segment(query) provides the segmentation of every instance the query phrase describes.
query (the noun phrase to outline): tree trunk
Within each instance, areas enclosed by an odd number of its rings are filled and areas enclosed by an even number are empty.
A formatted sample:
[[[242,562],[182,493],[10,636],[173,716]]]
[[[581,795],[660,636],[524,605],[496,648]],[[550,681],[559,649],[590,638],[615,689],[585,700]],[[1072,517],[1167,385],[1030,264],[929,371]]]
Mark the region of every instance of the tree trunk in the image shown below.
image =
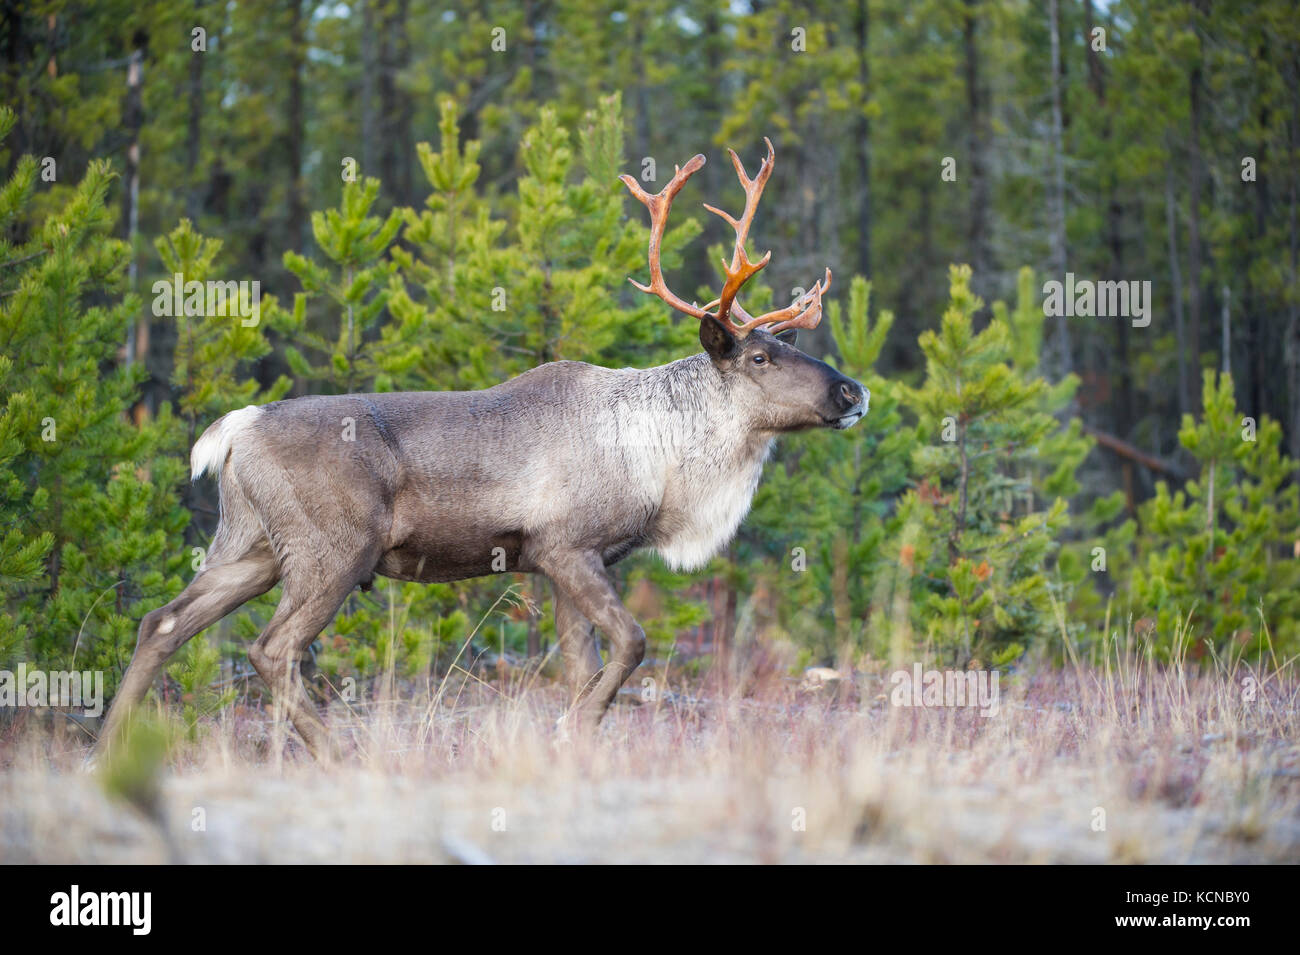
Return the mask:
[[[125,154],[122,226],[130,255],[128,270],[128,289],[134,292],[138,283],[138,255],[135,247],[138,228],[138,214],[140,167],[140,134],[143,123],[142,93],[144,60],[141,38],[137,37],[137,42],[128,59],[127,72],[127,89],[123,123],[128,133],[128,140]],[[124,364],[129,367],[142,356],[143,347],[147,341],[147,326],[142,316],[132,321],[128,329]]]
[[[1274,397],[1286,393],[1285,388],[1268,387],[1270,377],[1267,318],[1268,301],[1252,279],[1248,268],[1241,277],[1244,284],[1243,304],[1248,354],[1248,380],[1243,393],[1249,396],[1250,407],[1256,413],[1269,405],[1280,422],[1289,423],[1286,409]],[[1270,189],[1271,181],[1267,173],[1269,137],[1273,124],[1272,115],[1267,102],[1262,102],[1258,114],[1258,128],[1260,132],[1255,154],[1258,160],[1257,179],[1252,193],[1254,217],[1251,249],[1269,248],[1268,225],[1273,219]],[[1260,62],[1270,62],[1270,51],[1266,42],[1262,42],[1257,54]]]
[[[1089,85],[1100,101],[1105,101],[1105,83],[1104,72],[1100,58],[1092,43],[1092,33],[1096,26],[1094,7],[1092,0],[1084,0],[1084,23],[1085,29],[1084,44],[1088,71]]]
[[[187,215],[196,226],[202,209],[202,189],[198,170],[200,161],[203,112],[203,66],[207,53],[191,50],[189,66],[189,101],[186,164],[186,182],[187,186],[186,205]],[[204,0],[194,0],[195,23],[202,22]]]
[[[290,68],[287,111],[287,127],[284,142],[289,186],[286,216],[287,248],[301,254],[305,245],[306,229],[305,190],[302,175],[302,151],[305,140],[305,123],[303,89],[305,57],[305,27],[301,0],[292,0],[290,12]]]
[[[1189,240],[1188,263],[1189,323],[1186,343],[1194,362],[1199,367],[1200,342],[1203,304],[1201,227],[1200,215],[1203,187],[1203,161],[1200,142],[1204,95],[1202,67],[1199,61],[1191,72],[1189,87],[1190,106],[1189,129]],[[1196,393],[1189,395],[1190,407],[1196,407],[1198,400]]]
[[[6,54],[6,71],[5,89],[15,92],[24,88],[24,64],[30,62],[24,30],[24,18],[27,14],[26,5],[18,2],[4,3],[2,23]],[[31,150],[28,133],[29,118],[21,102],[10,103],[16,114],[16,120],[5,143],[8,159],[6,178],[11,175],[19,159]]]
[[[1058,0],[1049,0],[1048,6],[1050,38],[1051,146],[1053,164],[1051,198],[1051,242],[1053,267],[1056,271],[1054,278],[1064,282],[1067,269],[1067,249],[1064,160],[1060,67],[1061,62],[1059,29]],[[1074,365],[1067,320],[1063,309],[1057,317],[1057,352],[1056,356],[1058,376],[1062,378],[1071,373]]]
[[[1221,335],[1221,371],[1225,374],[1231,374],[1230,348],[1231,344],[1230,318],[1230,288],[1225,284],[1222,290]]]
[[[869,37],[870,20],[867,0],[858,0],[854,15],[854,29],[857,50],[858,80],[863,91],[864,103],[858,110],[855,122],[855,151],[857,180],[855,193],[856,199],[857,273],[869,279],[872,275],[871,242],[872,210],[871,169],[871,126],[866,111],[866,101],[869,97],[870,80]]]
[[[1178,255],[1176,218],[1172,163],[1172,157],[1166,172],[1165,198],[1168,252],[1171,275],[1172,298],[1175,323],[1175,339],[1177,355],[1178,392],[1178,408],[1180,416],[1191,411],[1187,362],[1187,344],[1184,320],[1181,273]]]
[[[374,8],[376,0],[361,0],[361,48],[360,121],[361,134],[360,165],[362,175],[372,175],[376,167],[375,151],[379,136],[376,121],[376,78],[379,68],[376,53]]]
[[[377,25],[380,40],[378,79],[381,152],[379,173],[389,197],[396,203],[407,201],[412,188],[409,157],[415,150],[411,140],[411,114],[410,97],[399,88],[398,76],[409,64],[410,52],[406,34],[408,0],[394,0],[384,5],[381,22]]]
[[[971,182],[968,230],[968,244],[973,272],[972,288],[988,302],[994,286],[989,237],[990,189],[988,159],[989,136],[987,103],[979,68],[978,29],[980,0],[965,0],[965,10],[963,38],[964,74],[968,114],[967,121],[969,162]]]
[[[651,106],[647,84],[647,72],[645,58],[645,23],[638,18],[632,23],[633,58],[636,79],[634,88],[635,108],[634,122],[635,126],[636,146],[633,176],[640,178],[640,161],[652,155],[650,119]]]
[[[1135,404],[1130,345],[1130,323],[1116,322],[1118,361],[1118,404],[1113,413],[1113,426],[1120,436],[1126,438],[1132,434]],[[1092,33],[1097,25],[1092,0],[1085,0],[1084,7],[1085,46],[1088,69],[1088,82],[1103,117],[1101,133],[1107,156],[1111,154],[1112,130],[1111,112],[1107,107],[1106,77],[1101,59],[1092,45]],[[1109,255],[1109,277],[1113,280],[1123,280],[1122,208],[1117,194],[1118,186],[1113,166],[1105,172],[1104,199],[1106,206],[1106,243]],[[1132,501],[1132,468],[1125,471],[1128,500]]]
[[[1293,291],[1300,286],[1300,231],[1297,220],[1297,177],[1295,158],[1300,150],[1300,73],[1293,59],[1287,74],[1292,114],[1287,125],[1288,153],[1291,159],[1288,181],[1288,240],[1290,283],[1293,293],[1288,297],[1284,349],[1290,407],[1290,425],[1289,434],[1290,456],[1300,462],[1300,303]]]

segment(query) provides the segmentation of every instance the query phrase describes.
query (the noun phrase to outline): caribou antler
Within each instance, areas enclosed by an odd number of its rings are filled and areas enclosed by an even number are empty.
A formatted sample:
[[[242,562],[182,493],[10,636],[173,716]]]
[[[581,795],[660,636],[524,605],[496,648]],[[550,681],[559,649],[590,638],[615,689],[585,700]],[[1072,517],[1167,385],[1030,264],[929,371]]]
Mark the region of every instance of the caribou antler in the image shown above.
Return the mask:
[[[771,254],[770,250],[756,263],[749,260],[745,247],[758,202],[774,167],[774,152],[770,139],[764,138],[768,151],[755,178],[749,180],[742,163],[735,151],[727,149],[746,196],[744,211],[739,221],[720,209],[705,203],[704,208],[718,216],[732,226],[736,236],[730,264],[723,262],[726,279],[721,295],[715,303],[719,320],[725,321],[730,317],[737,294],[742,286],[770,262]]]
[[[648,253],[651,282],[648,286],[629,278],[630,282],[642,291],[658,296],[675,309],[699,319],[706,317],[710,313],[692,303],[687,303],[669,290],[663,278],[660,257],[662,240],[671,203],[689,177],[705,165],[706,159],[702,154],[697,154],[683,167],[676,167],[672,180],[659,192],[653,195],[647,193],[632,176],[625,174],[620,177],[632,194],[648,208],[651,214],[651,230]]]
[[[658,296],[677,310],[700,319],[711,317],[723,322],[738,337],[743,337],[756,327],[769,326],[774,333],[793,328],[813,329],[818,325],[822,316],[821,298],[830,288],[831,270],[827,268],[825,278],[788,307],[753,317],[735,300],[741,288],[771,260],[770,250],[757,262],[750,260],[745,248],[757,205],[774,166],[774,148],[766,137],[767,153],[755,177],[750,180],[735,150],[728,150],[746,196],[744,211],[739,221],[717,207],[705,204],[705,208],[731,225],[736,235],[731,262],[722,262],[726,277],[720,297],[702,308],[692,303],[687,303],[669,290],[663,278],[660,260],[661,244],[671,203],[688,178],[705,164],[705,156],[697,154],[683,167],[676,168],[672,179],[658,194],[650,195],[628,174],[620,177],[635,197],[650,209],[651,231],[648,252],[651,282],[648,286],[630,279],[639,290]]]
[[[828,266],[823,280],[817,283],[789,306],[754,318],[749,315],[738,302],[733,303],[731,314],[743,323],[733,327],[734,333],[743,337],[754,327],[768,325],[771,332],[775,334],[791,328],[813,329],[817,327],[822,317],[822,298],[829,289],[833,276]]]

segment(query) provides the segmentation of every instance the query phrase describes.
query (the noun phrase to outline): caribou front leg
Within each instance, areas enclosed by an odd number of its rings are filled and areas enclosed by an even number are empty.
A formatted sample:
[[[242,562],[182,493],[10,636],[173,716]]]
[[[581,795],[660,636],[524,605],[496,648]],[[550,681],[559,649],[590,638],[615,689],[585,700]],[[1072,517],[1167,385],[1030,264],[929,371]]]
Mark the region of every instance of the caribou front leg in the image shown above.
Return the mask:
[[[620,687],[645,656],[645,638],[643,630],[621,602],[599,555],[592,552],[581,551],[553,554],[540,563],[563,598],[557,601],[557,613],[567,598],[575,610],[602,631],[608,638],[611,646],[609,662],[586,682],[586,694],[574,703],[573,714],[580,729],[594,730]],[[597,664],[600,659],[591,645]]]
[[[554,592],[554,603],[557,639],[563,660],[565,675],[569,688],[569,704],[576,704],[591,689],[602,666],[594,625],[583,615],[561,587],[557,585]]]

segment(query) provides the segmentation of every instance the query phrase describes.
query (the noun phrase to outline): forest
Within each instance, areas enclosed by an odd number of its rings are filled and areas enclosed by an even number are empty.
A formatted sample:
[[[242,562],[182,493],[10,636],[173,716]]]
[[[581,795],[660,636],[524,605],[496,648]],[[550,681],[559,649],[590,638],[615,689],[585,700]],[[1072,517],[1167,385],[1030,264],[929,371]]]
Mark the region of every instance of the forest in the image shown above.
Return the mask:
[[[376,579],[351,594],[302,664],[308,690],[387,783],[366,814],[338,808],[345,857],[430,860],[608,858],[591,813],[567,829],[578,802],[502,802],[539,826],[518,842],[488,834],[474,789],[641,779],[610,801],[649,799],[662,773],[679,781],[664,810],[676,824],[748,833],[735,844],[645,834],[632,853],[642,859],[1013,861],[1279,861],[1295,850],[1294,665],[1300,642],[1300,19],[1288,0],[854,0],[809,4],[780,0],[438,0],[187,0],[4,3],[0,30],[0,670],[95,671],[111,698],[132,657],[142,617],[176,597],[202,568],[220,514],[215,480],[190,480],[190,448],[222,414],[295,396],[485,389],[553,360],[645,369],[700,352],[699,324],[631,285],[646,280],[650,218],[618,177],[656,193],[697,153],[707,160],[678,197],[661,255],[671,286],[701,304],[718,298],[733,234],[704,204],[742,208],[727,148],[753,173],[771,141],[776,161],[747,249],[771,262],[743,291],[754,313],[799,301],[829,267],[824,320],[798,346],[869,388],[870,410],[851,430],[782,436],[737,536],[699,572],[676,571],[646,551],[612,569],[619,593],[648,636],[646,660],[605,720],[638,744],[556,756],[550,734],[561,671],[548,582],[511,572],[450,585]],[[99,724],[79,718],[45,736],[28,712],[0,706],[0,852],[18,859],[299,860],[313,857],[311,813],[262,819],[227,773],[232,764],[259,774],[299,750],[252,704],[266,699],[247,656],[279,600],[277,588],[187,643],[154,686],[154,717],[102,784],[138,811],[129,823],[69,783],[47,769],[80,757]],[[888,670],[916,664],[1003,677],[1005,732],[975,714],[882,708]],[[432,791],[446,814],[409,801],[402,776],[447,773],[468,787]],[[963,787],[1015,771],[1060,787],[997,798]],[[225,842],[183,833],[193,801],[228,809]],[[323,813],[340,797],[324,785],[308,801]],[[137,834],[100,842],[105,825]],[[1059,838],[1034,842],[1035,819]]]
[[[623,574],[661,649],[680,639],[718,651],[768,633],[795,644],[806,663],[886,656],[904,646],[1003,665],[1035,646],[1057,656],[1086,651],[1116,625],[1140,629],[1165,653],[1253,654],[1296,646],[1298,518],[1294,461],[1300,454],[1300,290],[1296,282],[1300,23],[1291,4],[959,2],[735,5],[626,3],[424,4],[194,3],[9,5],[5,13],[2,376],[4,655],[89,661],[119,675],[133,650],[136,621],[191,577],[215,524],[215,488],[185,481],[187,448],[211,421],[230,409],[305,393],[484,388],[549,359],[645,367],[690,353],[695,330],[627,284],[643,272],[646,223],[616,177],[627,170],[650,186],[698,151],[708,156],[693,200],[716,202],[736,192],[723,148],[755,162],[768,135],[779,159],[754,240],[775,251],[761,298],[785,303],[827,264],[836,275],[827,321],[800,345],[871,385],[873,409],[849,441],[809,434],[781,442],[742,534],[700,581],[639,557]],[[415,673],[460,638],[500,589],[387,584],[353,598],[317,656],[328,672],[368,672],[394,652]],[[668,233],[665,260],[680,286],[712,299],[726,226],[692,204]],[[549,646],[545,593],[521,577],[493,651],[535,655]],[[243,288],[242,311],[182,303],[182,282]],[[234,619],[226,654],[259,628],[256,612]]]

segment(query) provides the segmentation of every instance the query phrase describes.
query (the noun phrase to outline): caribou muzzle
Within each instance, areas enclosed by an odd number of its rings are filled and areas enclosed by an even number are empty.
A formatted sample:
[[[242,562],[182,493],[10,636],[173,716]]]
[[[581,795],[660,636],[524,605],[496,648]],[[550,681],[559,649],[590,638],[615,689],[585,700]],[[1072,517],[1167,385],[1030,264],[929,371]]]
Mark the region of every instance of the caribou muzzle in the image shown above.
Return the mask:
[[[834,412],[828,416],[828,423],[836,430],[848,429],[864,416],[868,408],[870,393],[862,384],[839,374],[831,387],[830,401]]]

